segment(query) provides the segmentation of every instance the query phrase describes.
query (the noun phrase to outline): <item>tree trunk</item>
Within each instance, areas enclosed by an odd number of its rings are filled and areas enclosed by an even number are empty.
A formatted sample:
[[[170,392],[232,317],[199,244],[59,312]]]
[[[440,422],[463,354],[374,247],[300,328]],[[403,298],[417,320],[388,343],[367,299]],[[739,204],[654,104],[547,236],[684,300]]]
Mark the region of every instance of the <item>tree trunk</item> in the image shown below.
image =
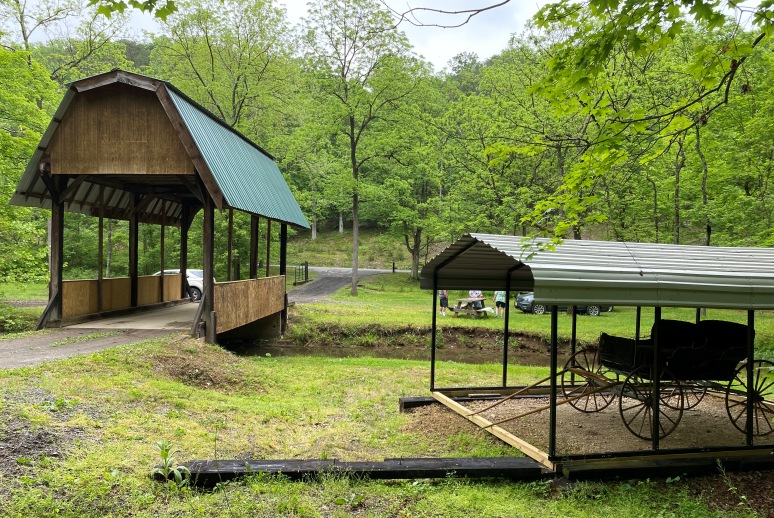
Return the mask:
[[[702,171],[703,171],[701,188],[702,192],[702,201],[705,217],[706,231],[705,246],[710,246],[712,230],[710,217],[708,211],[707,181],[708,177],[708,165],[705,156],[701,150],[700,135],[699,125],[695,127],[696,140],[695,141],[695,149],[702,163]]]
[[[353,261],[351,287],[351,296],[358,296],[357,286],[358,278],[358,260],[359,238],[359,218],[358,214],[359,204],[359,197],[357,191],[353,195]]]
[[[405,229],[404,237],[407,250],[411,253],[412,259],[411,276],[412,280],[419,280],[419,266],[421,255],[421,243],[422,229],[416,229],[411,237],[413,243],[409,245],[409,240],[408,229]]]
[[[659,244],[659,230],[658,207],[658,192],[656,182],[648,175],[646,175],[646,179],[650,182],[653,188],[653,218],[655,234],[655,242]]]
[[[681,223],[680,216],[680,173],[685,164],[685,154],[682,141],[678,141],[678,150],[675,163],[675,175],[674,198],[674,244],[680,244],[680,227]]]
[[[341,211],[339,211],[339,233],[342,234],[344,233],[344,223],[343,212]]]
[[[316,217],[312,217],[311,235],[311,239],[314,240],[317,238],[317,221]]]

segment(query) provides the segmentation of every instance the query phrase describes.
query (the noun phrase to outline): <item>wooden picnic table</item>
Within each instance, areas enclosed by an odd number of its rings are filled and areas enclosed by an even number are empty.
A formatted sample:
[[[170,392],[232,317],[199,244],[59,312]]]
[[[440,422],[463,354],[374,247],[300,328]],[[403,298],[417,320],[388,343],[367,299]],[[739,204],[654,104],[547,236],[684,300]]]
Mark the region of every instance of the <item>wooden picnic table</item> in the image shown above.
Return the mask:
[[[488,313],[484,309],[484,302],[485,298],[459,298],[454,306],[450,308],[454,313],[456,318],[460,314],[469,314],[477,318],[482,315],[486,317]],[[476,308],[473,303],[480,302],[482,307]]]

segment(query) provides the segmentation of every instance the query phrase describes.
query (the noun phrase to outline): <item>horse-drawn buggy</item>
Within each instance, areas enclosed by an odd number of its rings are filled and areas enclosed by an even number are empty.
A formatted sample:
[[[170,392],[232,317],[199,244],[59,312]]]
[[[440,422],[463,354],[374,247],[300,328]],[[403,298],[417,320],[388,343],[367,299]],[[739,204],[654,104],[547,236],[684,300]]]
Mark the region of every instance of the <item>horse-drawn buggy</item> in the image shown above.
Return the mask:
[[[726,410],[732,424],[743,433],[747,429],[748,395],[752,398],[752,426],[755,437],[770,434],[774,429],[774,364],[765,360],[753,360],[752,384],[748,384],[747,355],[747,325],[716,320],[706,320],[695,323],[673,320],[659,320],[653,326],[650,339],[638,340],[601,334],[598,347],[584,349],[574,354],[560,373],[564,402],[583,412],[599,412],[617,400],[620,416],[627,429],[636,436],[645,439],[653,439],[654,397],[659,397],[658,423],[659,437],[664,438],[676,428],[685,411],[696,407],[708,393],[725,398]],[[656,352],[654,339],[657,335],[660,348]]]

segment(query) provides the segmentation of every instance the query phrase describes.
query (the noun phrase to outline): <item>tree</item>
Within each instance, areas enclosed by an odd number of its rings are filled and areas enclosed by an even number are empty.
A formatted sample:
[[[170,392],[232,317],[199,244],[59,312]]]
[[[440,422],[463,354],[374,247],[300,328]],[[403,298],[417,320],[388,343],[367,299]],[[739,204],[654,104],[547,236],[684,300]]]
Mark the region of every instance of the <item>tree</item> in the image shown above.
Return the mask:
[[[290,86],[294,79],[290,59],[291,49],[287,36],[289,32],[284,12],[270,1],[226,0],[210,0],[193,4],[185,4],[163,27],[166,35],[155,38],[151,59],[151,72],[170,81],[229,125],[244,131],[259,142],[273,135],[272,127],[284,119],[282,112]]]
[[[39,280],[46,277],[46,216],[39,210],[10,207],[7,202],[15,190],[29,158],[37,145],[58,99],[56,85],[50,80],[44,68],[24,51],[12,51],[0,47],[0,197],[3,201],[0,205],[0,280],[9,281]]]
[[[51,78],[61,83],[75,79],[69,71],[82,66],[99,54],[104,54],[106,47],[110,47],[114,39],[121,35],[128,21],[128,16],[115,16],[109,19],[97,13],[96,9],[89,8],[87,0],[41,0],[34,2],[14,0],[0,0],[0,19],[5,21],[0,27],[6,31],[6,45],[12,48],[21,48],[29,53],[30,59],[34,57],[45,61]],[[44,56],[38,55],[34,50],[41,47],[49,50]],[[101,68],[98,72],[106,71]]]
[[[358,268],[360,181],[366,164],[384,152],[378,145],[378,133],[372,130],[376,122],[398,109],[407,99],[415,85],[407,69],[413,59],[405,36],[392,28],[390,16],[370,0],[319,0],[310,6],[309,19],[305,20],[305,40],[307,60],[318,82],[322,102],[328,109],[325,120],[333,134],[340,136],[341,158],[346,161],[352,176],[353,259],[351,293],[357,296]]]

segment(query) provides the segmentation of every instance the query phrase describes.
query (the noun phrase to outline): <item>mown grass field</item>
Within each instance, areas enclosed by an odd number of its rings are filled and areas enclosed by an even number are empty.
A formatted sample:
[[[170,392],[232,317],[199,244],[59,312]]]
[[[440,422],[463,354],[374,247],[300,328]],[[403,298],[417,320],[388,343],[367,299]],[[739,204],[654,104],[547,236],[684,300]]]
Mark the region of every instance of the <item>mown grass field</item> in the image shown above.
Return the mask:
[[[426,363],[369,358],[275,357],[239,358],[219,348],[172,336],[40,366],[0,372],[0,435],[4,447],[0,480],[0,514],[7,516],[423,516],[723,516],[679,481],[584,482],[556,493],[545,481],[525,483],[496,480],[460,480],[372,481],[333,476],[299,482],[259,474],[206,491],[163,484],[149,479],[149,473],[161,461],[155,443],[169,440],[177,450],[177,462],[207,458],[336,458],[344,460],[380,460],[388,457],[513,455],[515,451],[473,427],[452,427],[443,433],[426,429],[420,418],[398,412],[398,396],[426,393],[428,370]],[[448,367],[464,377],[485,375],[496,366],[455,364]],[[520,374],[526,380],[538,374],[528,369]]]

